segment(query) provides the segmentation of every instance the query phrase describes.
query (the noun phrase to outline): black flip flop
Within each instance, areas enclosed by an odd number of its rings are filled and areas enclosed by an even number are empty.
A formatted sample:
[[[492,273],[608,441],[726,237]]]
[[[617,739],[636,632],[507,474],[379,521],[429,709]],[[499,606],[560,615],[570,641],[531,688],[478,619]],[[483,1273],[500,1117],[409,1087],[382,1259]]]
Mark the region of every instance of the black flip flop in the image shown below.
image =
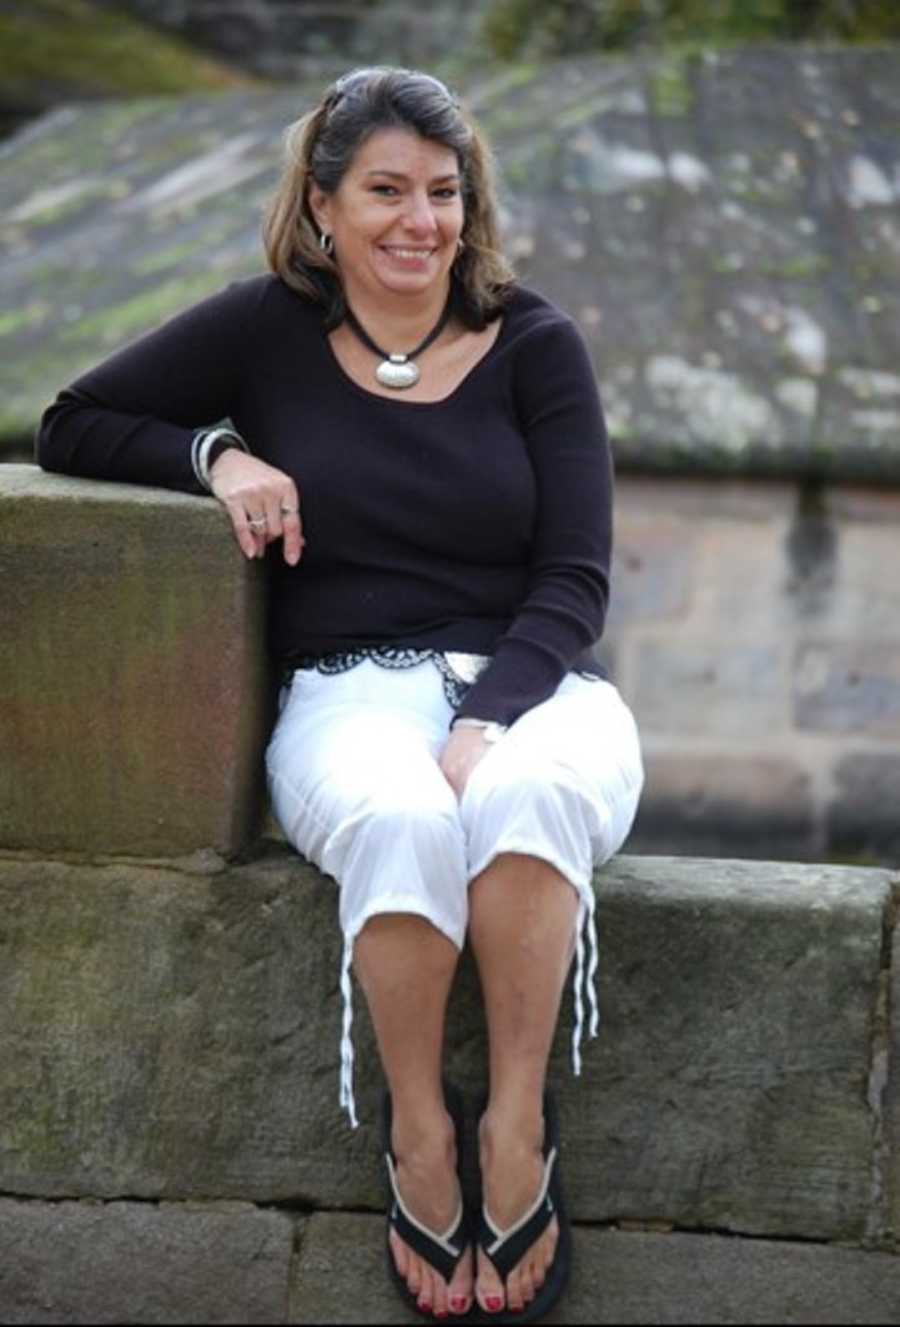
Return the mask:
[[[389,1093],[385,1093],[382,1110],[382,1130],[389,1194],[386,1248],[388,1267],[392,1278],[404,1302],[422,1316],[433,1320],[433,1312],[419,1307],[418,1301],[397,1269],[390,1243],[390,1233],[392,1229],[448,1283],[471,1242],[470,1225],[461,1190],[458,1210],[449,1228],[441,1234],[430,1230],[416,1219],[406,1207],[396,1184],[396,1162],[391,1145],[392,1105]],[[456,1129],[458,1164],[461,1157],[464,1116],[462,1096],[452,1085],[444,1083],[445,1104]],[[450,1314],[462,1322],[468,1314]]]
[[[489,1259],[505,1285],[508,1275],[548,1227],[554,1216],[558,1220],[559,1233],[553,1260],[543,1284],[532,1301],[517,1312],[506,1308],[492,1315],[476,1305],[478,1323],[532,1323],[546,1315],[565,1290],[571,1273],[572,1255],[571,1227],[565,1212],[559,1169],[560,1134],[556,1102],[548,1089],[544,1096],[544,1174],[539,1192],[533,1204],[513,1226],[504,1231],[499,1230],[483,1205],[475,1234],[477,1246]]]

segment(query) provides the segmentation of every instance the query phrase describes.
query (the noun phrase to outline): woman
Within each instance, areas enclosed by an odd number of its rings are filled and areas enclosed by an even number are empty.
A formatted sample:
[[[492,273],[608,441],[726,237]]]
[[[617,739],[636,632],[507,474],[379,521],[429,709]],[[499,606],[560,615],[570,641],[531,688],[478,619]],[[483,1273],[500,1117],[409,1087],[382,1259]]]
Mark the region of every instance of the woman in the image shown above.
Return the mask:
[[[388,1239],[392,1269],[404,1293],[424,1314],[483,1312],[521,1322],[543,1315],[563,1290],[570,1242],[560,1201],[557,1124],[544,1077],[566,975],[576,951],[576,1068],[584,985],[592,1000],[593,953],[585,976],[582,934],[594,945],[592,870],[621,847],[635,812],[643,776],[634,720],[591,656],[607,607],[612,471],[592,369],[576,327],[545,300],[515,283],[499,249],[496,201],[484,139],[442,83],[419,72],[374,69],[349,73],[289,133],[287,166],[265,225],[270,275],[237,283],[130,346],[62,392],[41,423],[37,456],[47,470],[212,492],[228,512],[238,544],[247,558],[269,556],[273,581],[272,646],[287,678],[266,759],[273,809],[297,850],[338,881],[344,942],[341,1098],[353,1121],[350,964],[366,996],[388,1085],[386,1154],[393,1194]],[[447,997],[466,934],[480,970],[489,1038],[490,1089],[477,1136],[485,1208],[475,1223],[463,1209],[457,1171],[458,1097],[441,1082],[442,1035]]]

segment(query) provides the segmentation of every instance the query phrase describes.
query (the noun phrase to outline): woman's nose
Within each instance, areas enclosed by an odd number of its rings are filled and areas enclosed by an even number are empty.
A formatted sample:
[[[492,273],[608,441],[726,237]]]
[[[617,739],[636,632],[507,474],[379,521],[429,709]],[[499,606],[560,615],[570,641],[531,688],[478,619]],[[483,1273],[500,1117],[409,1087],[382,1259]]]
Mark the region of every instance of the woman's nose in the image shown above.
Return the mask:
[[[431,234],[436,227],[434,211],[431,201],[426,193],[410,195],[405,217],[406,226],[416,234]]]

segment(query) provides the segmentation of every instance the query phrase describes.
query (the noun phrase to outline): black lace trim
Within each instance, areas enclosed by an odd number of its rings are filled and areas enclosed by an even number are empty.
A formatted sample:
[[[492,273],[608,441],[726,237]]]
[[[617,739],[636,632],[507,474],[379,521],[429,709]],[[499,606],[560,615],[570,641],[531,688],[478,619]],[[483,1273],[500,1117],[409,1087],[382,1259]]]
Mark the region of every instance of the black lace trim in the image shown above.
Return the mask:
[[[324,675],[334,675],[346,672],[367,659],[382,667],[390,669],[406,669],[428,661],[433,662],[441,676],[444,693],[453,710],[459,707],[478,675],[490,661],[488,656],[439,651],[434,649],[391,646],[372,646],[321,655],[303,655],[293,657],[285,670],[283,681],[288,686],[295,670],[314,668]]]

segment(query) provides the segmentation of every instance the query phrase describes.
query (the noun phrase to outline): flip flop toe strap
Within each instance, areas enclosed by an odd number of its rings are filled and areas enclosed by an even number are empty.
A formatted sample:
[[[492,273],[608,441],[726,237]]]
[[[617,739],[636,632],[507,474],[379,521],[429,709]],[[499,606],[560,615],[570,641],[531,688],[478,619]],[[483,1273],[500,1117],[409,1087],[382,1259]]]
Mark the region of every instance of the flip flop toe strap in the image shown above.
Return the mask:
[[[551,1179],[557,1155],[556,1148],[552,1148],[546,1160],[542,1184],[538,1196],[529,1210],[511,1227],[504,1231],[500,1230],[491,1219],[485,1208],[482,1212],[477,1229],[477,1242],[504,1281],[509,1274],[548,1227],[555,1214],[555,1207],[550,1192]]]
[[[467,1223],[464,1209],[461,1199],[457,1215],[444,1235],[434,1232],[417,1220],[409,1211],[399,1193],[393,1159],[390,1153],[386,1153],[386,1161],[393,1198],[389,1219],[391,1225],[403,1241],[417,1253],[449,1283],[468,1245]]]

